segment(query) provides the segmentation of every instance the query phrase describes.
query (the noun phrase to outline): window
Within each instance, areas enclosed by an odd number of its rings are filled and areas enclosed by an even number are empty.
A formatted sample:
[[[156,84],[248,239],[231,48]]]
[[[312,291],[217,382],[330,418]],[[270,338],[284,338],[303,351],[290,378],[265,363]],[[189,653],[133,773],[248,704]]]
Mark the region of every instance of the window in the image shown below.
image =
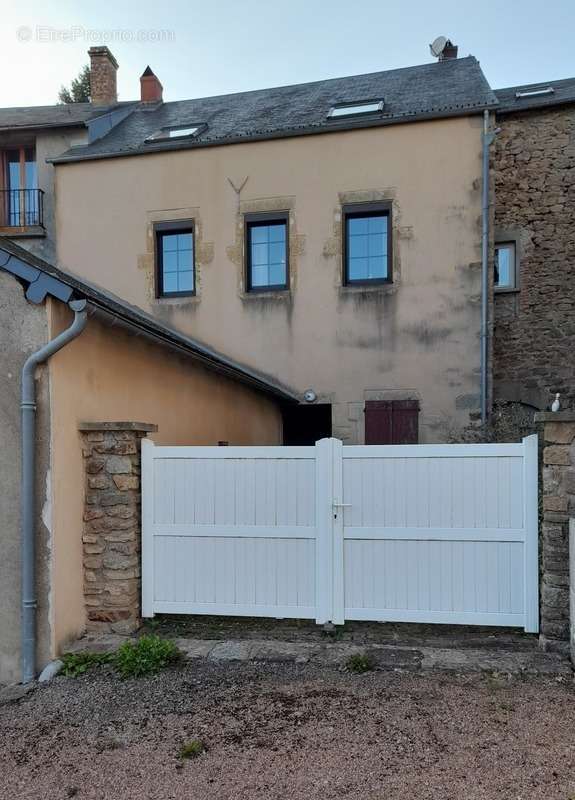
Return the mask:
[[[379,113],[383,110],[384,103],[383,99],[369,101],[364,101],[356,103],[340,104],[333,106],[328,113],[328,118],[334,118],[349,117],[358,115]]]
[[[2,206],[0,223],[4,226],[34,226],[42,224],[39,205],[40,201],[37,182],[37,168],[34,147],[15,147],[2,151]]]
[[[157,277],[158,296],[163,297],[185,296],[195,294],[194,229],[192,221],[157,224],[155,229],[156,241]]]
[[[516,99],[528,98],[546,95],[554,94],[554,89],[552,86],[516,91],[515,95]]]
[[[360,204],[343,207],[344,225],[344,283],[348,285],[392,282],[391,260],[391,203],[378,203],[376,204]]]
[[[282,290],[288,288],[288,212],[281,212],[272,214],[251,214],[245,216],[246,230],[246,283],[248,291]]]
[[[207,127],[203,124],[180,127],[164,128],[146,138],[145,142],[149,142],[182,138],[190,138],[196,136]]]
[[[516,246],[515,242],[501,242],[495,244],[494,271],[494,288],[497,290],[506,290],[515,289],[517,284],[516,277]]]

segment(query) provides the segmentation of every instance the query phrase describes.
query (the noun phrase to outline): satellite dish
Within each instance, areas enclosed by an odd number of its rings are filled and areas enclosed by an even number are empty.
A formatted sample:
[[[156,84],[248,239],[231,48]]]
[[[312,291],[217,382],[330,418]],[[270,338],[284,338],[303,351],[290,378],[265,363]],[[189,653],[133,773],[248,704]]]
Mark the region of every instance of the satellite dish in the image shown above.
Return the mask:
[[[430,52],[434,57],[439,58],[443,52],[448,42],[447,37],[443,36],[438,36],[433,42],[430,46]]]

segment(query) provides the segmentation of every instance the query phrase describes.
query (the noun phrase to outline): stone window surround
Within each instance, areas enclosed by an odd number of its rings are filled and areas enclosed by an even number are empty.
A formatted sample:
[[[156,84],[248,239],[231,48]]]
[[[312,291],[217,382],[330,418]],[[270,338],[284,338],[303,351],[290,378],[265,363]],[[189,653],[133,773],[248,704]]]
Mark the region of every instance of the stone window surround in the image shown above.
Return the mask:
[[[389,188],[340,192],[338,198],[338,205],[334,208],[333,223],[333,235],[324,246],[324,257],[335,256],[337,264],[335,283],[339,293],[343,297],[356,294],[396,294],[401,282],[401,265],[399,253],[399,238],[409,238],[410,232],[400,228],[401,211],[397,202],[396,191],[394,187]],[[345,283],[344,241],[345,209],[349,206],[361,204],[389,204],[391,223],[391,270],[392,280],[383,282],[375,281],[371,283]]]
[[[190,306],[200,302],[202,286],[202,269],[212,263],[214,256],[214,243],[204,241],[203,234],[203,226],[199,207],[187,207],[147,212],[146,228],[147,234],[146,238],[147,246],[146,252],[138,257],[138,265],[146,274],[148,286],[147,292],[150,305]],[[156,225],[171,222],[177,223],[192,222],[194,230],[194,294],[175,296],[157,296],[156,237]]]
[[[235,242],[226,248],[227,257],[236,265],[237,292],[242,302],[261,304],[277,303],[281,305],[291,303],[293,299],[293,291],[297,283],[299,256],[303,253],[305,237],[297,234],[295,207],[295,196],[279,196],[239,201],[235,222]],[[265,215],[283,214],[287,216],[288,285],[284,288],[278,288],[259,290],[247,290],[246,220],[251,215]]]
[[[521,232],[517,229],[505,229],[495,228],[494,245],[498,244],[513,243],[515,247],[515,282],[513,287],[494,287],[494,294],[510,294],[519,292],[521,287],[521,272],[520,268],[521,262]]]
[[[346,191],[338,193],[338,203],[333,212],[333,234],[324,241],[323,254],[325,259],[335,258],[334,284],[341,296],[348,296],[358,294],[395,294],[401,282],[401,263],[399,251],[399,239],[411,239],[411,228],[401,228],[401,210],[398,204],[394,186],[380,189]],[[305,235],[299,234],[297,230],[294,196],[277,196],[239,201],[236,217],[236,232],[234,244],[226,247],[227,258],[236,265],[238,293],[243,302],[291,304],[297,283],[299,258],[305,250]],[[187,207],[147,212],[147,252],[138,258],[138,266],[146,272],[148,280],[148,294],[151,305],[190,306],[200,302],[202,290],[202,268],[214,260],[214,242],[203,242],[203,227],[199,207]],[[361,284],[346,284],[344,280],[343,247],[343,228],[344,206],[367,203],[389,203],[391,208],[392,230],[392,281]],[[288,213],[289,284],[287,288],[262,292],[247,291],[245,263],[245,215],[255,213],[262,214],[276,212]],[[195,295],[158,297],[156,291],[155,226],[159,223],[187,221],[193,221],[195,236]]]
[[[290,209],[277,209],[263,212],[243,212],[243,225],[244,229],[243,244],[244,275],[243,280],[244,293],[250,296],[262,292],[281,295],[290,291],[291,281],[290,246],[290,239],[292,220]],[[254,223],[261,222],[267,219],[271,224],[278,221],[284,224],[286,229],[286,278],[285,285],[267,286],[251,286],[250,271],[252,267],[248,241],[250,228]]]

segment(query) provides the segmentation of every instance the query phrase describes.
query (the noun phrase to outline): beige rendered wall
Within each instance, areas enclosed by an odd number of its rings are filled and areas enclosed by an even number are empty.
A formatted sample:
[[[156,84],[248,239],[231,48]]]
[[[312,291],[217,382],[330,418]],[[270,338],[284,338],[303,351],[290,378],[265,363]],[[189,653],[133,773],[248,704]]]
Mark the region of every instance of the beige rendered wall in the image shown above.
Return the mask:
[[[82,421],[140,421],[158,424],[159,431],[152,437],[157,443],[215,445],[221,440],[234,444],[278,444],[281,440],[281,416],[275,401],[237,382],[202,367],[195,362],[91,317],[83,334],[50,360],[52,483],[52,530],[53,538],[52,561],[53,589],[52,597],[53,651],[57,652],[60,644],[82,632],[85,624],[82,557],[82,519],[85,487],[83,461],[78,423]],[[54,302],[50,304],[51,337],[70,324],[71,317],[65,306]]]
[[[321,401],[333,403],[334,433],[348,442],[363,441],[363,404],[366,399],[418,397],[421,402],[420,440],[442,441],[451,427],[464,424],[479,404],[480,320],[481,118],[467,117],[285,139],[63,165],[56,169],[58,253],[61,264],[153,313],[158,318],[301,392],[313,387]],[[394,285],[365,288],[342,286],[341,203],[383,199],[393,200]],[[291,290],[283,293],[247,294],[244,290],[242,213],[271,209],[290,210]],[[192,217],[197,224],[197,298],[157,300],[154,291],[153,222]]]

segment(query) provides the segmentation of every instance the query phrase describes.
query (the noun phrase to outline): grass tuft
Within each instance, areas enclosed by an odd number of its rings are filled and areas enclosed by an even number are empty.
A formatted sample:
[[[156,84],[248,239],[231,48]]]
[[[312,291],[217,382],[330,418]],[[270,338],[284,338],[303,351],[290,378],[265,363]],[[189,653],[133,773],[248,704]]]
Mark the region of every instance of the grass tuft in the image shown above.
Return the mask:
[[[187,760],[195,758],[204,753],[206,749],[204,743],[198,739],[194,739],[182,745],[177,756],[183,760]]]
[[[374,669],[374,663],[370,657],[366,654],[356,653],[349,658],[346,664],[348,671],[359,674],[365,673]]]
[[[155,635],[145,635],[136,640],[124,643],[117,651],[114,656],[114,664],[120,675],[124,678],[133,677],[137,678],[155,674],[180,659],[181,654],[174,642]]]
[[[63,667],[61,671],[62,675],[75,678],[85,673],[89,670],[103,665],[109,663],[113,659],[113,654],[107,653],[81,652],[77,653],[68,653],[61,656]]]

